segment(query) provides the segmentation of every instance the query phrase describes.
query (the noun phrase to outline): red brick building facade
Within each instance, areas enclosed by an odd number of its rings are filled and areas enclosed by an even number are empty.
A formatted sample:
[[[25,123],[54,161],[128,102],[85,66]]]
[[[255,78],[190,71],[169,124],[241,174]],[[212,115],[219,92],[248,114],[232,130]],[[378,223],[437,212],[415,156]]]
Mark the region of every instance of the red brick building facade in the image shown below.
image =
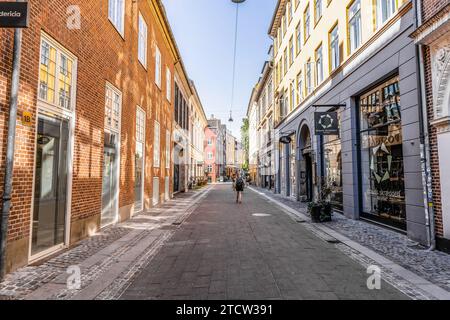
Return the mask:
[[[9,221],[7,251],[7,271],[11,271],[74,243],[98,230],[109,223],[126,220],[135,213],[164,201],[171,196],[172,184],[171,146],[172,142],[174,87],[174,66],[180,57],[160,0],[137,1],[121,0],[77,1],[75,6],[68,0],[41,1],[30,0],[30,28],[24,29],[20,77],[20,85],[14,170],[12,206]],[[13,29],[0,29],[0,151],[1,157],[0,180],[3,189],[13,43]],[[22,122],[24,111],[32,115],[31,123]]]
[[[208,126],[205,129],[205,146],[204,150],[205,166],[207,173],[208,178],[208,182],[212,183],[216,183],[218,179],[218,169],[219,165],[217,162],[217,134],[212,130]]]
[[[450,102],[449,98],[450,88],[449,76],[450,72],[450,0],[422,0],[415,3],[418,10],[418,28],[413,35],[420,48],[423,61],[419,62],[423,64],[423,97],[427,112],[431,173],[432,181],[433,203],[432,207],[435,219],[435,236],[437,249],[450,251],[450,180],[447,172],[450,164],[448,153],[450,142],[449,136],[450,128],[449,114]]]

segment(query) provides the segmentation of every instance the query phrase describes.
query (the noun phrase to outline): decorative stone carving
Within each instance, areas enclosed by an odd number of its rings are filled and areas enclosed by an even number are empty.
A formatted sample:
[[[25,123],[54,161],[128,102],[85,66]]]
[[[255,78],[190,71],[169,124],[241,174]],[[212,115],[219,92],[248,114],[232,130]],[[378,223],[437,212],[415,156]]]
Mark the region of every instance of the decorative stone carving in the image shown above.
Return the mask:
[[[434,46],[432,46],[432,75],[433,85],[434,107],[434,115],[436,119],[449,115],[450,83],[450,40],[440,42]]]

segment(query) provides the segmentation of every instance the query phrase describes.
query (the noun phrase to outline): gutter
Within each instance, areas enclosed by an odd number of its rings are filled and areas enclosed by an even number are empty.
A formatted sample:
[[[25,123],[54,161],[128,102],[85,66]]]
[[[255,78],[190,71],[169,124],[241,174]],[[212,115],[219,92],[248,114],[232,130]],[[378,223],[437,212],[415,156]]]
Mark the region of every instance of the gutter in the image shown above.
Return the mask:
[[[7,270],[6,263],[6,250],[8,238],[8,229],[12,203],[13,185],[14,163],[15,143],[16,135],[17,115],[20,86],[20,76],[22,49],[22,41],[23,35],[21,27],[14,29],[13,45],[12,68],[10,90],[9,113],[7,137],[4,182],[4,186],[2,198],[2,205],[0,225],[0,281],[3,280]],[[22,2],[22,0],[16,0],[16,2]]]
[[[429,159],[431,159],[427,110],[425,75],[424,66],[423,47],[420,43],[416,45],[417,63],[417,67],[419,71],[418,83],[419,105],[420,142],[422,181],[424,192],[424,196],[425,214],[427,230],[428,250],[431,251],[436,249],[435,220],[433,201],[432,179],[431,174],[431,168]],[[422,24],[422,0],[415,0],[416,12],[416,27],[419,28]]]

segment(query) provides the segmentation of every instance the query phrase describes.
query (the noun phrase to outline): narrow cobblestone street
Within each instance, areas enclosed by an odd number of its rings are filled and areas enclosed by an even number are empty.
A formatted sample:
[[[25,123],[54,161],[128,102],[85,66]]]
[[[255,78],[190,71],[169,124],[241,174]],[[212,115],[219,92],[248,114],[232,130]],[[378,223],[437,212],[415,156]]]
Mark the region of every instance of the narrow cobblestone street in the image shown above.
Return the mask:
[[[382,284],[382,290],[368,291],[366,284],[367,276],[364,269],[337,249],[314,235],[275,206],[251,191],[246,192],[242,206],[235,203],[230,185],[217,185],[184,224],[162,248],[153,261],[132,283],[121,298],[126,299],[390,299],[405,299],[406,297],[386,283]]]
[[[196,191],[180,195],[168,203],[145,214],[140,215],[127,222],[110,228],[84,241],[79,245],[39,265],[26,267],[10,274],[0,286],[0,295],[5,299],[176,299],[360,299],[429,299],[433,298],[402,278],[383,271],[381,290],[368,290],[367,283],[366,261],[363,254],[332,238],[305,219],[290,212],[279,203],[254,190],[246,189],[243,204],[236,204],[230,184],[218,184]],[[68,278],[67,268],[74,265],[81,268],[81,289],[69,290],[67,286]]]
[[[145,301],[145,308],[155,314],[165,312],[182,317],[264,316],[305,313],[296,300],[305,305],[324,300],[394,301],[450,301],[450,135],[450,0],[227,0],[205,1],[145,0],[56,1],[42,0],[0,0],[0,301],[5,305],[26,301],[110,301],[121,308],[123,301]],[[335,310],[318,304],[313,314]]]

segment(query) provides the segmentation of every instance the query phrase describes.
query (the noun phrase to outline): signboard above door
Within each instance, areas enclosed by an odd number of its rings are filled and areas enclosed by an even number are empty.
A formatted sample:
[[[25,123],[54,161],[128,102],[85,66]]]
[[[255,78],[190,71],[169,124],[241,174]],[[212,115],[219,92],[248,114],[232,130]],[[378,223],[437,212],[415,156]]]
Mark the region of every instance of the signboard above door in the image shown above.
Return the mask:
[[[29,2],[6,2],[0,1],[0,28],[27,28],[29,20]]]
[[[315,112],[315,134],[318,135],[339,135],[339,128],[338,113],[336,112]]]

